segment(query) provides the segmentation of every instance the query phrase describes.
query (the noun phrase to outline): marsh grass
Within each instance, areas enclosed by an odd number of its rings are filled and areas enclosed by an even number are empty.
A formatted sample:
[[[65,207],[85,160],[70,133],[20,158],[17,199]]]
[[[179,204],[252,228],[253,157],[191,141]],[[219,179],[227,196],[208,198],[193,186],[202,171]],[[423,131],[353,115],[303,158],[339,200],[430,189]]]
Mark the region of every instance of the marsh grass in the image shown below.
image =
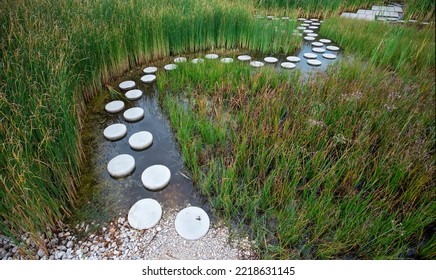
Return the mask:
[[[120,75],[129,68],[150,60],[181,53],[222,48],[231,49],[244,48],[264,52],[285,52],[294,50],[301,42],[292,37],[293,22],[270,22],[253,19],[251,3],[196,0],[182,1],[167,0],[93,1],[67,0],[55,1],[41,0],[35,1],[21,0],[17,1],[1,1],[0,6],[1,13],[0,92],[0,160],[1,166],[0,187],[0,231],[5,234],[19,236],[21,232],[30,232],[38,246],[43,246],[43,233],[62,226],[64,217],[69,214],[75,202],[76,187],[80,184],[80,166],[84,155],[80,137],[85,102],[101,92],[102,86],[114,76]],[[114,91],[110,91],[115,96],[119,95]]]
[[[434,168],[432,158],[435,135],[434,124],[435,113],[431,108],[434,97],[434,86],[423,89],[382,68],[356,60],[329,69],[327,73],[314,74],[307,79],[298,72],[290,74],[267,67],[259,71],[251,69],[245,64],[236,63],[230,67],[216,62],[202,65],[186,65],[161,77],[158,81],[162,101],[181,145],[185,161],[199,187],[212,203],[214,209],[229,220],[249,225],[263,258],[308,258],[327,259],[346,258],[387,259],[406,258],[409,249],[417,250],[416,258],[434,258],[429,249],[435,246],[426,232],[435,218]]]

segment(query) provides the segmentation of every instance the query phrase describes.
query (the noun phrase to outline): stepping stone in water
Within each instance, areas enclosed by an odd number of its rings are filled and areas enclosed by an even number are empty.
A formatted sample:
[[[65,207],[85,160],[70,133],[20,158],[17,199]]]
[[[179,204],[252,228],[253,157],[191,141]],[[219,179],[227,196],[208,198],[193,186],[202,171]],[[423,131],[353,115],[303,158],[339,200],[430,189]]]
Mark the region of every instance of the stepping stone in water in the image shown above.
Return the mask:
[[[298,18],[298,21],[305,21],[307,19],[305,18]]]
[[[315,37],[310,36],[306,36],[305,35],[304,40],[309,41],[314,41],[315,39]]]
[[[134,107],[127,110],[123,113],[123,115],[126,121],[133,122],[137,121],[143,118],[144,116],[144,111],[143,109],[138,107]]]
[[[174,59],[174,62],[177,63],[182,63],[187,61],[188,60],[184,57],[178,57]]]
[[[144,83],[151,83],[155,81],[156,80],[156,76],[152,74],[147,74],[149,75],[145,75],[141,77],[141,81]]]
[[[124,137],[127,133],[127,128],[124,124],[116,123],[118,124],[114,124],[107,126],[103,132],[105,139],[113,141],[118,140]]]
[[[309,65],[315,66],[319,66],[323,63],[319,60],[315,59],[308,59],[307,62]]]
[[[153,137],[151,133],[147,131],[142,131],[135,133],[131,136],[130,137],[128,141],[131,148],[135,150],[142,150],[147,148],[150,147],[153,141]]]
[[[327,44],[331,43],[331,40],[327,39],[320,39],[319,41],[322,43]]]
[[[290,18],[285,16],[281,18],[283,19],[281,20],[290,20]]]
[[[324,46],[324,44],[320,42],[312,42],[311,45],[315,47],[320,47]]]
[[[110,113],[117,113],[121,111],[125,108],[124,102],[119,100],[114,101],[110,102],[105,106],[105,110]]]
[[[258,61],[253,61],[251,62],[250,63],[250,64],[252,67],[259,68],[265,65],[263,64],[265,63]]]
[[[156,73],[158,69],[156,68],[158,67],[151,66],[149,67],[147,67],[143,69],[143,72],[146,74],[152,74]]]
[[[221,57],[220,62],[227,64],[227,63],[231,63],[234,61],[232,60],[234,59],[230,58],[225,57],[227,58],[222,58]]]
[[[336,59],[337,56],[333,54],[328,53],[324,53],[323,56],[324,58],[329,59]]]
[[[299,30],[304,30],[307,28],[303,26],[300,26],[296,28]]]
[[[127,99],[132,100],[136,100],[142,97],[143,92],[141,90],[137,89],[135,89],[127,91],[125,95]]]
[[[315,18],[309,19],[313,22],[318,22],[319,20]]]
[[[312,33],[314,32],[310,29],[307,29],[303,30],[303,33]]]
[[[296,67],[297,66],[293,63],[289,62],[283,62],[282,64],[281,62],[281,67],[285,69],[292,69]]]
[[[304,53],[304,57],[308,59],[316,59],[317,57],[317,55],[313,53]]]
[[[286,59],[290,62],[294,63],[298,63],[300,60],[300,58],[296,56],[288,56]]]
[[[191,61],[193,64],[203,63],[205,61],[201,58],[196,58]]]
[[[318,26],[312,26],[314,25],[307,27],[312,30],[316,30],[319,29]]]
[[[177,65],[175,64],[168,64],[164,66],[164,69],[167,71],[175,70],[177,67]]]
[[[211,60],[216,59],[219,57],[217,54],[207,54],[206,53],[205,58],[209,59],[213,59]]]
[[[175,228],[178,234],[182,237],[188,240],[197,240],[206,235],[209,229],[210,225],[210,220],[206,212],[202,208],[191,206],[193,207],[188,207],[180,211],[177,215],[175,221]]]
[[[314,22],[310,25],[315,26],[319,26],[322,25],[318,22]]]
[[[313,23],[312,22],[311,20],[305,20],[304,23],[309,24]]]
[[[130,80],[126,81],[124,81],[119,84],[119,88],[122,90],[128,90],[133,88],[137,85],[136,84],[134,81]]]
[[[150,198],[145,198],[147,199],[142,199],[136,202],[130,209],[128,215],[128,219],[129,225],[133,228],[138,230],[149,229],[157,225],[160,220],[162,216],[162,209],[159,203],[155,200]]]
[[[247,55],[241,55],[237,57],[239,59],[237,60],[243,61],[247,61],[251,60],[251,56]]]
[[[308,27],[311,25],[309,24],[304,23],[299,26],[305,27]],[[307,28],[305,28],[305,29],[306,29]]]
[[[315,37],[318,37],[318,34],[314,33],[308,33],[307,36],[313,37],[317,38]]]
[[[166,166],[160,165],[153,165],[144,170],[141,176],[141,180],[145,188],[152,191],[156,191],[160,190],[164,188],[169,184],[171,176],[171,172],[170,171]]]
[[[274,57],[265,57],[264,60],[265,62],[270,63],[274,63],[278,62],[278,59]]]
[[[316,53],[324,53],[325,51],[325,49],[317,47],[313,48],[312,47],[312,51]]]
[[[339,47],[335,46],[327,46],[326,49],[332,51],[338,51],[339,49]]]
[[[111,160],[109,162],[107,166],[107,169],[110,175],[116,178],[124,177],[130,174],[135,168],[135,162],[134,158],[130,155],[126,154],[122,154],[115,157]]]

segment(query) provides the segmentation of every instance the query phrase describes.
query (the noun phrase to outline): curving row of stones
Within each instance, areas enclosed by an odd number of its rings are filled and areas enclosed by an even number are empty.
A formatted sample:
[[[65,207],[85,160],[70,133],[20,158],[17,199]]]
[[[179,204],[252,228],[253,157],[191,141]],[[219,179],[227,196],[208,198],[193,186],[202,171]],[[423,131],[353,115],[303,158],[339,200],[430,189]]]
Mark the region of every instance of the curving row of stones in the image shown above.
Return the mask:
[[[207,234],[210,226],[210,220],[206,212],[202,208],[190,206],[184,209],[177,214],[175,221],[175,228],[177,233],[182,237],[188,240],[196,240]],[[128,215],[128,222],[131,227],[138,230],[150,229],[157,225],[162,217],[162,208],[159,202],[150,198],[146,198],[138,201],[130,208]],[[154,191],[160,191],[169,185],[171,178],[171,172],[169,168],[163,165],[156,164],[148,167],[141,173],[141,180],[143,185],[147,190]],[[123,178],[132,174],[136,166],[134,157],[128,154],[121,154],[116,156],[107,163],[107,170],[110,175],[115,178]],[[124,120],[131,123],[137,122],[144,118],[144,110],[139,107],[135,107],[125,110],[125,105],[123,101],[119,100],[115,100],[106,104],[105,109],[108,113],[115,114],[122,113]],[[147,131],[140,131],[131,135],[128,140],[129,145],[132,150],[140,151],[145,150],[153,144],[153,135]],[[104,137],[109,141],[116,141],[124,138],[127,134],[127,128],[125,124],[121,123],[115,123],[106,127],[103,132]],[[142,97],[143,93],[141,90],[136,88],[136,82],[131,80],[120,82],[119,88],[125,92],[125,96],[128,100],[135,101]],[[140,80],[144,83],[148,84],[153,83],[156,79],[157,68],[152,66],[143,69],[144,75]],[[165,66],[165,70],[173,70],[171,66]]]

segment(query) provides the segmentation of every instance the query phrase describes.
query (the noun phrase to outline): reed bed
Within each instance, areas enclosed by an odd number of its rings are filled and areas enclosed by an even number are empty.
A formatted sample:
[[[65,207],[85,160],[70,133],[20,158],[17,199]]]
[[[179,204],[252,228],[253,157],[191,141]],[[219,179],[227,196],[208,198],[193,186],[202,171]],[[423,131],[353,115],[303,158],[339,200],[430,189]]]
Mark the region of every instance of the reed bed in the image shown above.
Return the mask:
[[[201,65],[184,65],[158,80],[162,100],[181,146],[185,162],[198,186],[211,202],[216,212],[248,229],[256,240],[262,259],[283,259],[305,258],[326,259],[350,258],[369,259],[434,258],[435,237],[430,234],[436,216],[434,183],[434,167],[435,113],[432,106],[434,99],[434,84],[428,88],[419,86],[421,81],[409,82],[387,70],[359,60],[352,60],[330,68],[326,73],[314,74],[308,78],[298,73],[279,72],[269,67],[257,71],[244,64],[228,65],[212,62]]]
[[[38,245],[43,246],[44,233],[62,226],[63,218],[70,213],[75,201],[76,188],[80,183],[80,169],[83,156],[80,134],[85,102],[100,92],[105,83],[129,68],[157,58],[187,52],[220,48],[232,49],[243,48],[264,52],[290,52],[301,42],[292,37],[293,22],[270,22],[257,20],[252,16],[253,6],[238,2],[195,0],[182,1],[168,0],[91,1],[71,0],[51,1],[47,0],[27,1],[6,1],[0,2],[1,39],[0,66],[0,114],[1,118],[0,131],[0,199],[0,231],[11,236],[19,236],[23,232],[29,232]]]

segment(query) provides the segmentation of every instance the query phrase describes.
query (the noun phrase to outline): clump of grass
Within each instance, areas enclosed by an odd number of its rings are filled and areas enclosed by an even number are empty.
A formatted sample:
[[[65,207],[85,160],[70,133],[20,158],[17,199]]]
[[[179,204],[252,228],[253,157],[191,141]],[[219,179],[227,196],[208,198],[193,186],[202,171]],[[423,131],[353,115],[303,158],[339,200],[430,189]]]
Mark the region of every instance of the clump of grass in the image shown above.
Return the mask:
[[[312,258],[327,259],[344,258],[387,259],[406,258],[409,249],[417,250],[416,258],[432,258],[429,248],[434,247],[429,236],[424,233],[436,217],[433,202],[435,198],[432,153],[435,136],[434,123],[435,114],[431,107],[434,97],[434,87],[420,88],[417,83],[404,80],[388,71],[357,60],[329,69],[328,73],[315,74],[308,79],[303,79],[298,72],[290,75],[266,68],[259,71],[250,70],[247,65],[234,64],[230,67],[212,61],[213,65],[185,65],[158,80],[160,91],[165,93],[162,100],[181,145],[184,158],[202,192],[208,197],[215,209],[225,217],[247,224],[256,240],[263,258]]]

